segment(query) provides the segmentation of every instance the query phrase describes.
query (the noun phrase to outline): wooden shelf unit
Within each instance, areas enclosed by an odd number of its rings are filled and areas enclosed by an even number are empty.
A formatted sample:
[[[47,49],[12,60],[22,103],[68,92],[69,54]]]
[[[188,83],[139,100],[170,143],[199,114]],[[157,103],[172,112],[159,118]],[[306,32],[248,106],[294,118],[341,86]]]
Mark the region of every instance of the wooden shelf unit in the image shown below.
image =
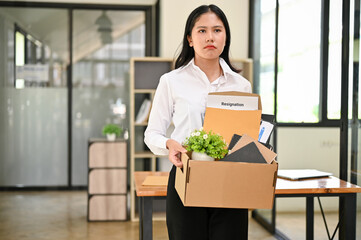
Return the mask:
[[[145,57],[141,58],[131,58],[130,63],[130,139],[130,202],[130,217],[132,221],[138,220],[136,212],[136,201],[134,177],[134,171],[138,170],[142,171],[145,169],[136,169],[136,161],[141,161],[144,159],[150,159],[150,171],[157,171],[157,156],[152,153],[145,145],[143,141],[141,145],[139,139],[144,139],[144,132],[148,124],[147,119],[141,123],[135,123],[135,119],[138,113],[141,103],[139,99],[147,98],[152,101],[161,75],[172,70],[173,68],[173,60],[168,58],[150,57]]]

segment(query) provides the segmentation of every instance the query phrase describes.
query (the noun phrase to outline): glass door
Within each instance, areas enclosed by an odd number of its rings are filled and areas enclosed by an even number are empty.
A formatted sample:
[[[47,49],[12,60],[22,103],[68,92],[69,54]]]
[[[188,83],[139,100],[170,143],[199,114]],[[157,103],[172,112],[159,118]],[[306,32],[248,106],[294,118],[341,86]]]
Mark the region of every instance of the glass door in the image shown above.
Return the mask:
[[[129,61],[131,57],[145,57],[145,11],[101,10],[74,10],[73,15],[73,50],[72,93],[72,182],[73,186],[87,185],[87,145],[89,138],[102,138],[102,127],[108,123],[115,123],[124,129],[122,137],[127,138],[129,126]]]

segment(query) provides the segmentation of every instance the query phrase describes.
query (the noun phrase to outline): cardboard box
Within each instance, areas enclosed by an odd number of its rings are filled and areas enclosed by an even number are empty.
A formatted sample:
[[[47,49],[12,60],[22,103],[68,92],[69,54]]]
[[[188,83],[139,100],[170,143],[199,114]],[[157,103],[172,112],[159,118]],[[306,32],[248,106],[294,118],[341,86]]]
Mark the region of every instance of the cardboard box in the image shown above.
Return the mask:
[[[239,162],[205,161],[190,160],[189,155],[182,153],[183,169],[177,168],[176,173],[175,188],[184,206],[205,207],[239,208],[262,209],[271,209],[273,205],[278,165],[275,160],[270,164],[249,163]]]
[[[199,161],[190,159],[190,153],[183,153],[181,157],[183,164],[183,169],[177,168],[176,173],[175,188],[184,206],[203,207],[237,208],[260,209],[271,209],[273,205],[275,188],[277,176],[278,163],[275,160],[276,154],[266,154],[262,148],[261,144],[256,144],[267,163],[254,163],[238,162],[216,161]],[[223,136],[228,144],[234,134],[248,135],[245,142],[239,144],[244,145],[248,142],[258,138],[259,129],[261,117],[261,105],[259,96],[255,94],[248,94],[236,92],[215,93],[215,94],[236,95],[258,97],[258,110],[239,111],[207,107],[204,124],[204,129],[210,130]]]

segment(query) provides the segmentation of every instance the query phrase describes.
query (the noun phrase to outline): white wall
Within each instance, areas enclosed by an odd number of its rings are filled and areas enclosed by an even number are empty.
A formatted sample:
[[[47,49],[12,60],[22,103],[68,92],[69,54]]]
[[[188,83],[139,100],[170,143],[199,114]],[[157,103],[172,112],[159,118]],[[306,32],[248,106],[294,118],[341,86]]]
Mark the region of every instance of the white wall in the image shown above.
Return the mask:
[[[278,155],[279,169],[299,169],[312,168],[327,172],[333,173],[333,175],[338,177],[339,173],[339,145],[340,147],[339,139],[340,135],[339,134],[340,130],[337,128],[304,127],[303,127],[278,127],[278,142],[277,149]]]
[[[327,172],[331,172],[334,176],[339,177],[339,146],[340,130],[336,128],[304,127],[279,127],[277,132],[278,136],[277,147],[277,160],[279,164],[279,169],[315,169]],[[277,198],[277,211],[296,212],[305,210],[305,198]],[[337,211],[338,207],[338,197],[325,197],[321,199],[324,210],[331,211]],[[315,211],[319,210],[318,203],[315,198]]]
[[[231,31],[231,58],[248,58],[248,33],[249,11],[249,1],[247,0],[232,1],[218,0],[211,1],[199,0],[160,0],[160,57],[174,58],[181,45],[186,21],[189,14],[197,7],[204,4],[214,4],[221,8],[226,15],[230,25]]]

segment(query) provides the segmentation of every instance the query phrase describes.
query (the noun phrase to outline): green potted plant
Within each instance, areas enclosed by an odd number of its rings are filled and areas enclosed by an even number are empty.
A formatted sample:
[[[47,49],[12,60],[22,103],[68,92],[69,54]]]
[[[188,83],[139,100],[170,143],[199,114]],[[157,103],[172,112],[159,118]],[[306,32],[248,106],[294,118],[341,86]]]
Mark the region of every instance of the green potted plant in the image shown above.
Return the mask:
[[[207,132],[202,129],[194,130],[191,134],[185,141],[183,144],[187,151],[192,151],[192,160],[206,160],[211,161],[215,159],[220,159],[224,157],[228,153],[227,146],[226,142],[224,141],[223,137],[218,134],[216,134],[211,131]]]
[[[119,137],[123,130],[121,127],[115,124],[107,124],[103,127],[102,132],[104,136],[106,136],[108,141],[113,141],[117,138],[115,137]]]

